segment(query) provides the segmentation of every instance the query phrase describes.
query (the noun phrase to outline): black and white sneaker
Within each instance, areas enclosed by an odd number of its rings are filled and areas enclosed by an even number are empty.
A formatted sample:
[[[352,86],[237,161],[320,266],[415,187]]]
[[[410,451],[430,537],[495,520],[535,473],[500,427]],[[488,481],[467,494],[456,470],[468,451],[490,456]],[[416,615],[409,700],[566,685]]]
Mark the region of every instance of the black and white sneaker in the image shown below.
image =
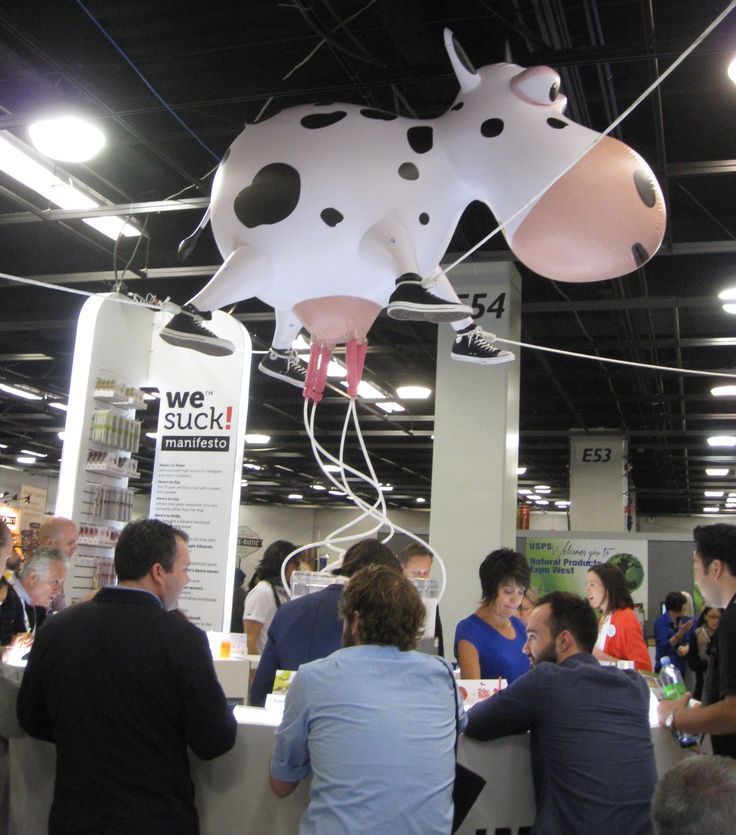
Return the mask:
[[[459,302],[446,301],[434,295],[422,286],[420,276],[412,274],[407,274],[396,281],[396,287],[390,298],[387,311],[389,317],[400,320],[413,320],[439,323],[457,321],[472,315],[473,311],[470,307]]]
[[[495,336],[482,330],[478,325],[471,329],[457,333],[453,344],[451,354],[452,359],[480,364],[497,364],[514,361],[515,356],[512,352],[495,348],[494,344]]]
[[[284,381],[290,384],[303,388],[307,373],[307,365],[293,349],[281,351],[271,347],[261,361],[258,367],[261,372],[267,375]]]
[[[202,321],[210,321],[212,314],[208,312],[201,312],[191,304],[186,304],[159,332],[160,337],[168,343],[175,346],[188,348],[212,356],[226,356],[234,353],[234,345],[228,340],[219,338],[202,325]]]

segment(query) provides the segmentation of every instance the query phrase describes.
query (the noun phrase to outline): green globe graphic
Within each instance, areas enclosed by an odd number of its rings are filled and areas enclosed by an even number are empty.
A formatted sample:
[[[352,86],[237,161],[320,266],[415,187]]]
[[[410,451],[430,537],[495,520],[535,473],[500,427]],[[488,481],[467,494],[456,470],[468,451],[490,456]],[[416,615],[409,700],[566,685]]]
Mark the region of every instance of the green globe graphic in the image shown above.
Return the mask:
[[[607,562],[616,566],[622,571],[625,577],[627,588],[632,592],[640,587],[644,579],[644,570],[642,565],[638,558],[631,554],[625,553],[620,553],[612,556]]]

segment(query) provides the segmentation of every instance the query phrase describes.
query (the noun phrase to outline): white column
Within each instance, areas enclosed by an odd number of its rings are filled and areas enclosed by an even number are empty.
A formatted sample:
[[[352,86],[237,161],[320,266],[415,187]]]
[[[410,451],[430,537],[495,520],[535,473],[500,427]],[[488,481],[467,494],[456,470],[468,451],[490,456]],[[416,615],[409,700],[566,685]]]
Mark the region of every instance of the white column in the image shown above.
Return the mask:
[[[604,432],[572,433],[570,440],[570,520],[572,530],[599,531],[606,532],[623,531],[627,530],[625,510],[627,497],[626,470],[627,443],[623,436],[610,431]]]
[[[440,605],[447,657],[452,657],[454,633],[456,623],[476,609],[481,595],[477,568],[490,551],[502,546],[514,547],[516,532],[516,493],[518,457],[519,384],[519,349],[510,348],[517,356],[516,362],[487,366],[455,361],[449,356],[455,332],[450,325],[439,325],[435,401],[435,422],[430,525],[430,544],[438,551],[447,568],[447,589]],[[476,320],[484,329],[514,340],[520,336],[521,277],[512,264],[506,262],[461,265],[451,272],[449,277],[457,293],[473,306],[478,316]]]

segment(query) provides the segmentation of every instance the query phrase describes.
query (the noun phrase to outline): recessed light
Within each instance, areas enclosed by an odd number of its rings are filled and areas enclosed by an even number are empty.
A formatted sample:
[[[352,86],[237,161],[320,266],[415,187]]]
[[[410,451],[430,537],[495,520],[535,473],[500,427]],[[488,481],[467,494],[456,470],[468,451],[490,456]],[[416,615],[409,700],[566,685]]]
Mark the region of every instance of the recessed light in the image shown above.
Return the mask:
[[[271,440],[271,436],[265,434],[251,433],[247,433],[245,436],[246,443],[257,445],[260,444],[267,444]]]
[[[0,390],[17,397],[30,400],[43,400],[42,396],[35,393],[27,389],[13,386],[2,383],[0,383]]]
[[[93,158],[105,146],[105,135],[98,127],[86,120],[75,116],[66,115],[38,120],[31,124],[28,129],[31,140],[37,149],[47,157],[61,162],[85,162]]]
[[[732,447],[736,446],[736,436],[728,435],[723,435],[721,436],[711,436],[707,438],[707,442],[710,447]]]
[[[403,386],[399,386],[395,389],[400,399],[428,399],[432,393],[432,389],[426,386],[412,385],[407,385]]]
[[[405,412],[405,407],[400,404],[393,401],[380,401],[376,403],[377,407],[388,413],[401,412]]]

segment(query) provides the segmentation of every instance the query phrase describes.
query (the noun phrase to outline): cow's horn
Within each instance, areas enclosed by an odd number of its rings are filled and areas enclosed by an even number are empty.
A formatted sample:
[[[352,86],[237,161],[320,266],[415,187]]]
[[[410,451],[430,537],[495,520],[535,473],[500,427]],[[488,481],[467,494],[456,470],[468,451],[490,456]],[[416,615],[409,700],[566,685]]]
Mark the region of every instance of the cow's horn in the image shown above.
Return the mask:
[[[463,91],[467,93],[476,88],[480,83],[480,77],[475,68],[467,56],[461,45],[457,41],[449,28],[445,28],[444,33],[444,39],[446,48],[451,62],[457,78]]]

